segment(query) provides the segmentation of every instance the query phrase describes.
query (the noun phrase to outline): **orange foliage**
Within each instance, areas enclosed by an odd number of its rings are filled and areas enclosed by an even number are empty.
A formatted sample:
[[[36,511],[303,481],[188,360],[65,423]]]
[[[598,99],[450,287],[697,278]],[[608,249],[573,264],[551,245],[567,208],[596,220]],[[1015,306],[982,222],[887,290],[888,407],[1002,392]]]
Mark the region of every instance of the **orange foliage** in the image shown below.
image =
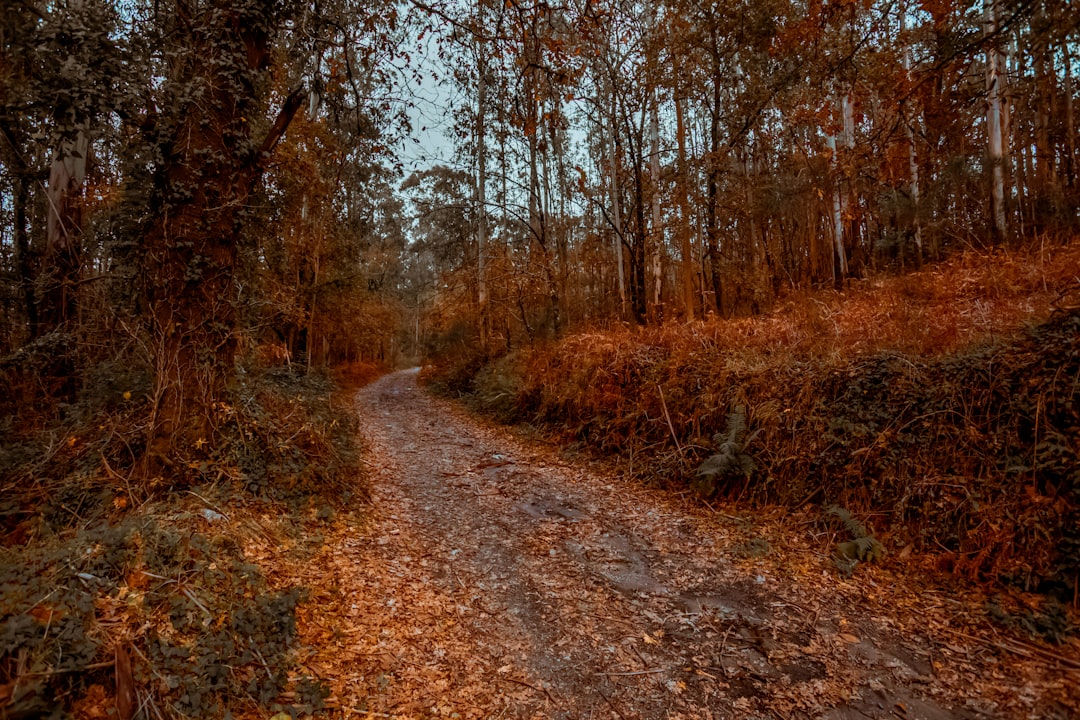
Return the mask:
[[[763,317],[712,321],[695,330],[728,347],[774,353],[780,350],[816,357],[842,357],[888,349],[926,357],[953,352],[985,337],[1013,333],[1028,323],[1048,318],[1056,298],[1070,286],[1080,283],[1080,238],[1062,247],[1037,248],[1020,252],[963,253],[931,268],[901,276],[855,281],[842,293],[831,291],[802,291],[783,298],[775,311]]]
[[[384,364],[375,362],[358,361],[339,364],[331,371],[331,375],[335,382],[346,392],[352,392],[368,384],[385,373],[387,369]]]

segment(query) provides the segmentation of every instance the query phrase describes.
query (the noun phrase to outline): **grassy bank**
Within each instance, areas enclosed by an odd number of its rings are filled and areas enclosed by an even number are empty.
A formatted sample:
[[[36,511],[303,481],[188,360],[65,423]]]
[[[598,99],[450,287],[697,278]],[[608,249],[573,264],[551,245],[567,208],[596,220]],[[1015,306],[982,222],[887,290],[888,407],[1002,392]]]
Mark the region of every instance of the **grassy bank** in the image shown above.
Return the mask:
[[[1080,252],[1075,244],[1020,256],[968,254],[938,267],[908,276],[859,283],[846,293],[801,294],[767,317],[583,332],[486,362],[471,357],[439,364],[426,374],[429,383],[446,394],[466,397],[476,407],[505,421],[532,423],[565,443],[577,443],[618,460],[632,475],[694,492],[707,502],[720,498],[750,505],[838,505],[874,518],[878,534],[892,547],[907,545],[937,556],[940,565],[970,577],[1048,592],[1074,603],[1080,579],[1080,311],[1074,308]],[[750,462],[722,462],[724,453]]]

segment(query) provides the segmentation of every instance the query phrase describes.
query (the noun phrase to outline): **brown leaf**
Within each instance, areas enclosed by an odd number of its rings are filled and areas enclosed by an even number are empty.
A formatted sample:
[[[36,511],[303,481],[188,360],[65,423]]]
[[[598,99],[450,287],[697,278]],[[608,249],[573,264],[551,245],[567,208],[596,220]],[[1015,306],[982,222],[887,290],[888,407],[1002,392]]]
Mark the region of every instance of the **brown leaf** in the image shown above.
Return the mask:
[[[65,613],[64,609],[60,608],[56,608],[46,604],[39,604],[30,610],[28,614],[35,618],[38,622],[49,624],[59,620],[64,617]]]

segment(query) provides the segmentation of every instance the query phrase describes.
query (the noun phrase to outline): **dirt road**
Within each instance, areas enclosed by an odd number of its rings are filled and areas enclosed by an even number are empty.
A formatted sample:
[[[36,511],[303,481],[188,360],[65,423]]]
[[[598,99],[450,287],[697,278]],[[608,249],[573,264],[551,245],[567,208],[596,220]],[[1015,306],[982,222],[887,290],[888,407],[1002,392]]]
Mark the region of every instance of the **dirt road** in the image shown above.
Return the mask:
[[[340,529],[312,568],[323,578],[302,621],[302,640],[316,649],[306,666],[330,684],[342,716],[498,718],[905,718],[1066,717],[1076,699],[1076,676],[971,638],[962,618],[973,608],[949,596],[900,586],[890,567],[864,567],[846,579],[829,559],[830,537],[817,526],[761,525],[700,509],[667,493],[645,489],[561,457],[553,448],[516,439],[509,431],[482,425],[448,403],[433,399],[417,388],[415,371],[386,376],[361,391],[356,400],[372,459],[373,509],[367,525]]]

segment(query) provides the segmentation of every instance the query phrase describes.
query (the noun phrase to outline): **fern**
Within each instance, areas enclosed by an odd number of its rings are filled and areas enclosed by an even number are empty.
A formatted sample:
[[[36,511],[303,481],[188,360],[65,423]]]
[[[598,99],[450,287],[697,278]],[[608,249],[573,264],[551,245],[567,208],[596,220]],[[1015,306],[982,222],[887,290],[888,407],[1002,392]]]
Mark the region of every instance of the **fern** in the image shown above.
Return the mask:
[[[863,523],[851,515],[849,511],[837,505],[832,505],[825,509],[826,514],[831,515],[839,519],[847,531],[856,539],[860,539],[872,536],[874,534]]]
[[[848,575],[859,562],[874,562],[883,558],[885,554],[885,549],[881,542],[874,537],[873,531],[856,518],[852,516],[850,512],[839,506],[833,505],[825,509],[826,514],[838,518],[853,540],[837,544],[838,554],[836,559],[838,567]]]
[[[740,405],[728,414],[726,432],[722,434],[718,433],[712,438],[717,447],[717,452],[707,458],[697,470],[694,487],[701,496],[708,497],[715,493],[718,479],[735,475],[750,476],[757,468],[756,463],[744,448],[757,436],[757,430],[746,439],[746,416],[745,407]]]

